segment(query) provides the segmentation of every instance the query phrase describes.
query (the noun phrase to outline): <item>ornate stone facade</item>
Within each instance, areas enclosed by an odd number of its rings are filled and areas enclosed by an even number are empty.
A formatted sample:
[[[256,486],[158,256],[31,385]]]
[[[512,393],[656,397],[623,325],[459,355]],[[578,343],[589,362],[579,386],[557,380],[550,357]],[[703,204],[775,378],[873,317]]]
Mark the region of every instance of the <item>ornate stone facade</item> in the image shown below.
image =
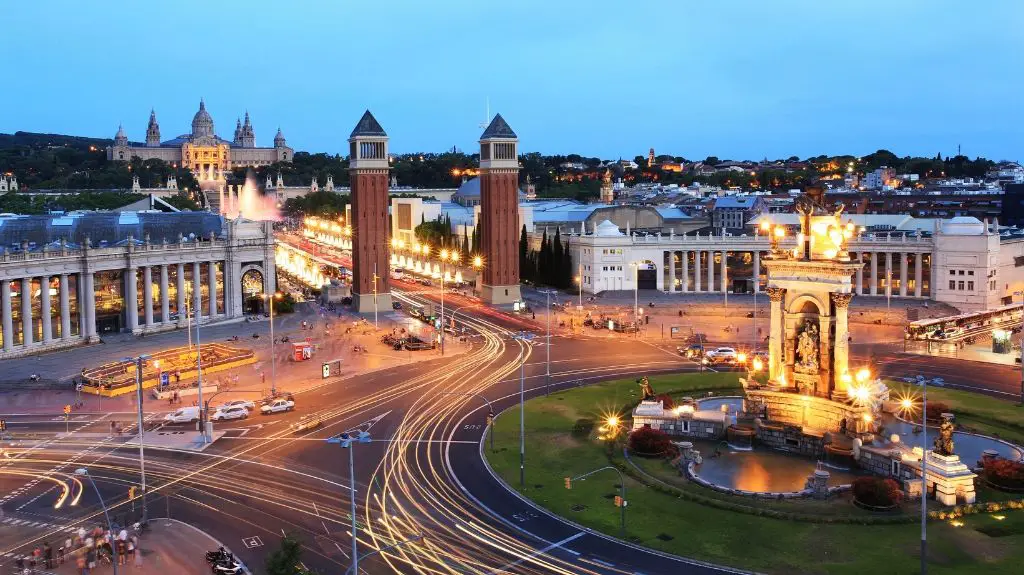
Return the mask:
[[[509,304],[520,299],[518,243],[520,234],[518,199],[518,138],[502,117],[498,113],[481,136],[480,174],[481,208],[480,218],[481,246],[484,253],[483,264],[483,299],[492,304]]]
[[[160,141],[160,128],[154,111],[152,110],[147,127],[145,145],[139,146],[130,143],[124,130],[120,125],[112,146],[107,147],[107,159],[113,161],[129,161],[133,158],[148,159],[159,159],[171,164],[187,168],[201,181],[223,181],[226,173],[236,167],[244,167],[268,165],[277,162],[291,162],[295,152],[287,146],[285,138],[279,129],[274,140],[274,146],[269,148],[256,147],[254,131],[247,111],[244,125],[238,120],[233,141],[225,140],[216,135],[213,119],[206,109],[205,102],[201,100],[199,109],[193,118],[191,132],[166,141]]]

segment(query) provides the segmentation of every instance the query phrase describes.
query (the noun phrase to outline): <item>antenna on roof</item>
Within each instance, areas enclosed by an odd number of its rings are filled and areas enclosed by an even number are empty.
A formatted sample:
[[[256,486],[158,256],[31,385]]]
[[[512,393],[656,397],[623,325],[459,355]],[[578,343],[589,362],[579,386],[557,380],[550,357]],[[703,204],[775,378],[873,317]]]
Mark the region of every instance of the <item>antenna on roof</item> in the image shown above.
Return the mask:
[[[489,108],[489,96],[486,99],[486,114],[484,122],[479,125],[480,129],[486,129],[489,125],[491,120],[491,116]]]

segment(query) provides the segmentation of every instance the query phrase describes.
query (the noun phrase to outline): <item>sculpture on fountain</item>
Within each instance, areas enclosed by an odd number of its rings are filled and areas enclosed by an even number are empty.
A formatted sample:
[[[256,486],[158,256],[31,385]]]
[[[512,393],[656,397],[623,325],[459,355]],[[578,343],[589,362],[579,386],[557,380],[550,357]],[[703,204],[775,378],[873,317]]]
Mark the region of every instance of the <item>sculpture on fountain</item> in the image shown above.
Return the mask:
[[[954,455],[954,443],[953,439],[954,425],[952,421],[954,415],[947,413],[941,414],[942,422],[939,428],[939,433],[934,442],[935,453],[945,456],[950,456]]]
[[[643,393],[642,399],[643,401],[655,400],[655,393],[647,377],[643,376],[638,382],[641,387],[642,395]]]

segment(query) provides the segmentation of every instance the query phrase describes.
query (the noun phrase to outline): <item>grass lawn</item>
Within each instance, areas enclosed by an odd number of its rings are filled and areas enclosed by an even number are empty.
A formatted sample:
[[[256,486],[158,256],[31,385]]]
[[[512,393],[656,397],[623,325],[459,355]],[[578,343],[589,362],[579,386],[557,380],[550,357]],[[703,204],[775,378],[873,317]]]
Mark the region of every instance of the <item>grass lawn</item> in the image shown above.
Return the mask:
[[[893,525],[856,525],[795,522],[718,509],[659,492],[627,477],[627,538],[643,545],[684,556],[768,573],[849,574],[908,574],[918,572],[920,528],[916,523]],[[572,427],[579,418],[598,418],[639,399],[639,387],[630,379],[604,383],[531,400],[526,405],[526,486],[519,486],[518,443],[518,407],[506,411],[495,421],[496,454],[487,453],[490,463],[506,482],[539,504],[578,523],[614,535],[619,535],[619,512],[612,499],[618,493],[619,475],[613,470],[603,471],[565,490],[563,477],[581,474],[610,464],[606,449],[595,439],[572,436]],[[1019,574],[1024,556],[1024,511],[1003,512],[1001,521],[985,514],[965,517],[961,528],[933,520],[928,526],[930,573]],[[736,374],[714,373],[651,377],[655,392],[676,394],[693,391],[696,396],[709,389],[726,390],[738,386]]]

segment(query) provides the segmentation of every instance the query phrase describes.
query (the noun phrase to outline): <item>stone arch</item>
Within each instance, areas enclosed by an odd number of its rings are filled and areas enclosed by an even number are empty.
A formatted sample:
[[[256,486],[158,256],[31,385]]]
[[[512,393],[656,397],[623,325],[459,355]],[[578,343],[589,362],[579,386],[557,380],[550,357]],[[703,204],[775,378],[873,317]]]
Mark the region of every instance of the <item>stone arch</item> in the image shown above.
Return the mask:
[[[267,284],[265,274],[262,266],[252,264],[241,267],[240,277],[240,292],[242,296],[243,312],[248,314],[251,313],[263,313],[264,303],[261,295],[265,293]]]
[[[639,265],[636,278],[639,289],[649,289],[653,290],[658,289],[658,271],[659,267],[657,263],[647,258],[636,263]]]
[[[809,294],[803,294],[792,301],[787,312],[790,314],[808,314],[827,315],[828,307],[824,305],[819,299]]]

